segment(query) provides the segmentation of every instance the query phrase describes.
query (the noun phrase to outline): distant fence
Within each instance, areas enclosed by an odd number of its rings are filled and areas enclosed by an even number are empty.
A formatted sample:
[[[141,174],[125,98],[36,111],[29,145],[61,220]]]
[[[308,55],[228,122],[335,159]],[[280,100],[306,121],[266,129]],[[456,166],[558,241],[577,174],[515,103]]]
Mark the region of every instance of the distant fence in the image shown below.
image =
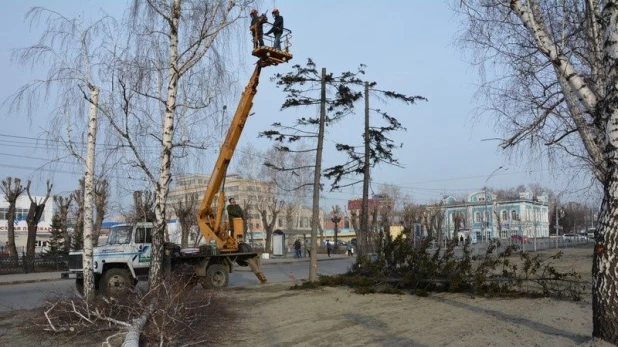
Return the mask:
[[[37,254],[33,257],[29,257],[22,253],[17,259],[8,256],[8,254],[0,254],[0,275],[23,273],[31,272],[28,265],[33,263],[34,267],[34,272],[59,271],[68,270],[68,257],[64,255],[51,255]]]

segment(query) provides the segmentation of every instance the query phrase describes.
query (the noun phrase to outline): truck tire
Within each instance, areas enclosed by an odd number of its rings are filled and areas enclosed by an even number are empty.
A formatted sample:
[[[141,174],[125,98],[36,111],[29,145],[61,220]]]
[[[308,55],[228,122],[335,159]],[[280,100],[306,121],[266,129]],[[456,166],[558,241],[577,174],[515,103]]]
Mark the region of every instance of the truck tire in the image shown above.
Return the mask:
[[[106,271],[103,275],[100,282],[99,287],[101,294],[105,296],[114,296],[119,297],[132,289],[134,285],[134,281],[127,270],[117,268],[113,268]]]
[[[222,288],[227,286],[229,279],[229,275],[228,271],[224,265],[218,264],[213,264],[208,267],[206,272],[206,276],[201,279],[201,283],[204,289]]]

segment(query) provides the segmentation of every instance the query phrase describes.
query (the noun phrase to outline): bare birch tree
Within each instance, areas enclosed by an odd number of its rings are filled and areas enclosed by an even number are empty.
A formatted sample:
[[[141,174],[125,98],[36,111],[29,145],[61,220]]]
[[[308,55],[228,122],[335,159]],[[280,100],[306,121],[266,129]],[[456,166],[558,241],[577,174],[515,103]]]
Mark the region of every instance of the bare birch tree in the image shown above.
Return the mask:
[[[177,201],[173,208],[179,222],[181,230],[181,247],[186,248],[189,244],[189,235],[192,229],[197,226],[197,222],[195,217],[197,214],[198,202],[194,194],[187,194],[184,198]]]
[[[311,160],[313,159],[311,153],[305,150],[294,151],[279,151],[276,145],[265,151],[261,151],[250,145],[246,145],[241,151],[234,170],[246,178],[272,183],[274,200],[267,195],[261,194],[254,194],[249,202],[252,208],[256,208],[262,216],[262,210],[269,210],[268,206],[273,204],[273,201],[279,201],[280,210],[285,221],[285,227],[289,230],[296,228],[295,220],[301,210],[302,205],[308,201],[309,189],[312,179]],[[267,233],[265,245],[271,245],[272,233]],[[303,145],[299,143],[299,148],[306,149]],[[244,213],[250,210],[244,207]],[[265,248],[268,252],[271,248]]]
[[[154,0],[145,2],[135,0],[132,6],[127,24],[127,46],[112,52],[116,55],[110,58],[110,75],[116,88],[110,96],[109,103],[100,108],[116,134],[118,140],[129,152],[121,154],[126,163],[141,170],[146,180],[152,185],[155,196],[155,213],[149,282],[151,288],[161,280],[161,265],[167,225],[166,220],[166,206],[173,164],[174,148],[205,148],[205,144],[198,141],[204,137],[198,131],[207,128],[198,112],[208,107],[217,96],[226,92],[230,83],[226,79],[225,57],[221,55],[230,46],[226,40],[237,26],[237,22],[247,13],[247,8],[253,1],[189,0]],[[178,113],[195,116],[195,126],[185,124],[185,130],[194,129],[194,134],[186,132],[181,136],[175,132],[181,124]],[[154,153],[151,149],[152,145],[159,148]],[[178,155],[188,155],[179,151]],[[189,142],[195,137],[196,142]]]
[[[509,0],[458,0],[456,9],[462,13],[468,24],[460,42],[474,50],[474,61],[483,71],[490,66],[496,66],[495,77],[486,80],[479,94],[485,98],[487,106],[481,110],[496,117],[498,127],[504,130],[502,148],[530,150],[526,147],[539,148],[551,154],[558,154],[567,160],[565,166],[588,169],[604,189],[604,196],[597,224],[593,262],[593,336],[618,345],[618,293],[615,289],[618,278],[618,213],[618,173],[618,86],[615,82],[618,70],[618,32],[615,27],[618,16],[618,0]]]
[[[8,204],[7,223],[7,243],[9,254],[12,260],[13,264],[17,265],[18,261],[18,256],[15,241],[15,230],[16,204],[17,200],[25,190],[26,188],[21,185],[21,180],[17,178],[8,177],[2,181],[2,186],[0,187]]]
[[[93,194],[94,202],[95,218],[94,220],[92,233],[93,247],[98,247],[98,241],[102,224],[107,212],[109,200],[109,194],[110,190],[108,181],[105,179],[96,179],[94,186]]]
[[[33,81],[20,88],[10,101],[10,108],[18,110],[24,104],[28,107],[28,111],[32,110],[41,98],[41,92],[47,97],[53,89],[57,96],[56,106],[53,110],[50,130],[47,135],[51,138],[64,144],[67,152],[84,165],[84,248],[83,266],[84,270],[85,295],[89,300],[94,297],[94,276],[92,270],[92,225],[96,135],[97,131],[97,109],[99,102],[99,82],[95,81],[102,54],[98,54],[94,42],[102,45],[113,36],[115,22],[110,16],[104,16],[99,20],[84,28],[82,20],[77,18],[68,18],[56,12],[40,7],[34,7],[26,14],[32,24],[37,24],[42,17],[48,27],[41,37],[38,44],[16,51],[15,58],[22,64],[44,65],[49,67],[47,77]],[[86,139],[75,139],[75,133],[82,133],[79,125],[85,124]],[[82,118],[86,113],[86,108],[88,114],[86,123]],[[65,134],[60,133],[60,129],[67,129]],[[61,124],[65,126],[55,126]]]
[[[263,201],[257,203],[256,206],[260,214],[262,222],[266,235],[265,250],[271,250],[272,235],[274,228],[276,222],[279,214],[284,207],[285,203],[279,201],[275,198],[268,200],[264,199]]]
[[[26,250],[26,254],[25,267],[27,272],[34,272],[34,265],[35,249],[38,224],[43,215],[46,203],[50,196],[53,185],[48,179],[46,194],[42,199],[38,200],[32,196],[30,191],[31,185],[31,181],[28,181],[26,187],[26,191],[30,201],[29,211],[26,219],[28,231]]]
[[[57,207],[57,213],[59,217],[59,222],[62,233],[64,240],[65,249],[67,253],[70,249],[71,245],[71,236],[68,230],[68,223],[70,207],[74,197],[70,194],[67,198],[59,195],[54,195],[53,200]]]

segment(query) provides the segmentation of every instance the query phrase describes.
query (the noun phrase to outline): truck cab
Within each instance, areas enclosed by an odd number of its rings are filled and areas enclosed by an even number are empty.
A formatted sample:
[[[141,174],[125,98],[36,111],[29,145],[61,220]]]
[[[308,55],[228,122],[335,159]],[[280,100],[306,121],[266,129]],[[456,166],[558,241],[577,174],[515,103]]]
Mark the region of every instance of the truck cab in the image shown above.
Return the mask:
[[[151,257],[152,223],[139,223],[135,224],[121,224],[113,226],[110,231],[106,244],[93,249],[93,266],[95,287],[102,295],[109,295],[131,289],[141,280],[147,280],[150,268]],[[229,275],[233,270],[233,264],[236,263],[240,266],[249,266],[258,277],[261,283],[267,282],[260,268],[259,258],[249,245],[241,243],[239,252],[219,253],[215,245],[210,246],[204,245],[199,248],[181,249],[180,246],[168,243],[165,247],[163,270],[169,273],[182,272],[183,276],[189,275],[201,283],[204,288],[219,288],[227,286],[229,279]],[[83,251],[77,251],[69,253],[69,271],[61,274],[61,278],[75,279],[77,292],[83,293]]]
[[[110,287],[132,287],[140,280],[147,279],[150,265],[152,232],[152,223],[139,223],[135,224],[121,224],[113,226],[109,233],[106,244],[93,248],[93,268],[95,280],[95,287],[103,292],[107,292]],[[79,292],[83,292],[83,251],[75,251],[69,253],[69,271],[62,274],[62,278],[76,279],[76,286]]]

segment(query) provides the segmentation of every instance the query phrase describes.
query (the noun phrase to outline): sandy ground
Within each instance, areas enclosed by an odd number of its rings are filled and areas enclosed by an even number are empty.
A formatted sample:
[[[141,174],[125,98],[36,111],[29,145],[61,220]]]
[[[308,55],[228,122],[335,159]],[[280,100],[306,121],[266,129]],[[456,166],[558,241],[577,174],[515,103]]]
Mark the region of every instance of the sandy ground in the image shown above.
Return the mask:
[[[236,311],[241,319],[237,324],[235,336],[226,340],[223,346],[600,346],[612,345],[591,338],[592,328],[590,295],[579,302],[572,302],[549,299],[503,299],[475,297],[459,294],[434,294],[425,298],[409,295],[359,295],[346,288],[325,288],[318,290],[289,290],[291,284],[258,286],[229,291],[233,302],[237,303]],[[559,268],[577,270],[585,280],[590,278],[592,256],[590,248],[565,249],[565,256],[561,261]]]
[[[433,294],[429,297],[378,294],[366,295],[353,294],[350,289],[328,287],[316,290],[289,290],[293,282],[224,290],[217,295],[222,298],[235,321],[221,321],[228,329],[215,329],[216,346],[252,347],[267,346],[477,346],[585,346],[606,347],[611,345],[591,338],[592,328],[590,295],[579,302],[573,302],[548,299],[503,299],[476,297],[459,294]],[[28,336],[13,326],[20,315],[0,316],[0,327],[4,334],[0,338],[0,345],[13,346],[100,346],[108,332],[94,336],[65,337],[44,340],[40,336]],[[590,279],[592,249],[588,248],[566,249],[559,268],[563,270],[574,269],[586,279]]]

